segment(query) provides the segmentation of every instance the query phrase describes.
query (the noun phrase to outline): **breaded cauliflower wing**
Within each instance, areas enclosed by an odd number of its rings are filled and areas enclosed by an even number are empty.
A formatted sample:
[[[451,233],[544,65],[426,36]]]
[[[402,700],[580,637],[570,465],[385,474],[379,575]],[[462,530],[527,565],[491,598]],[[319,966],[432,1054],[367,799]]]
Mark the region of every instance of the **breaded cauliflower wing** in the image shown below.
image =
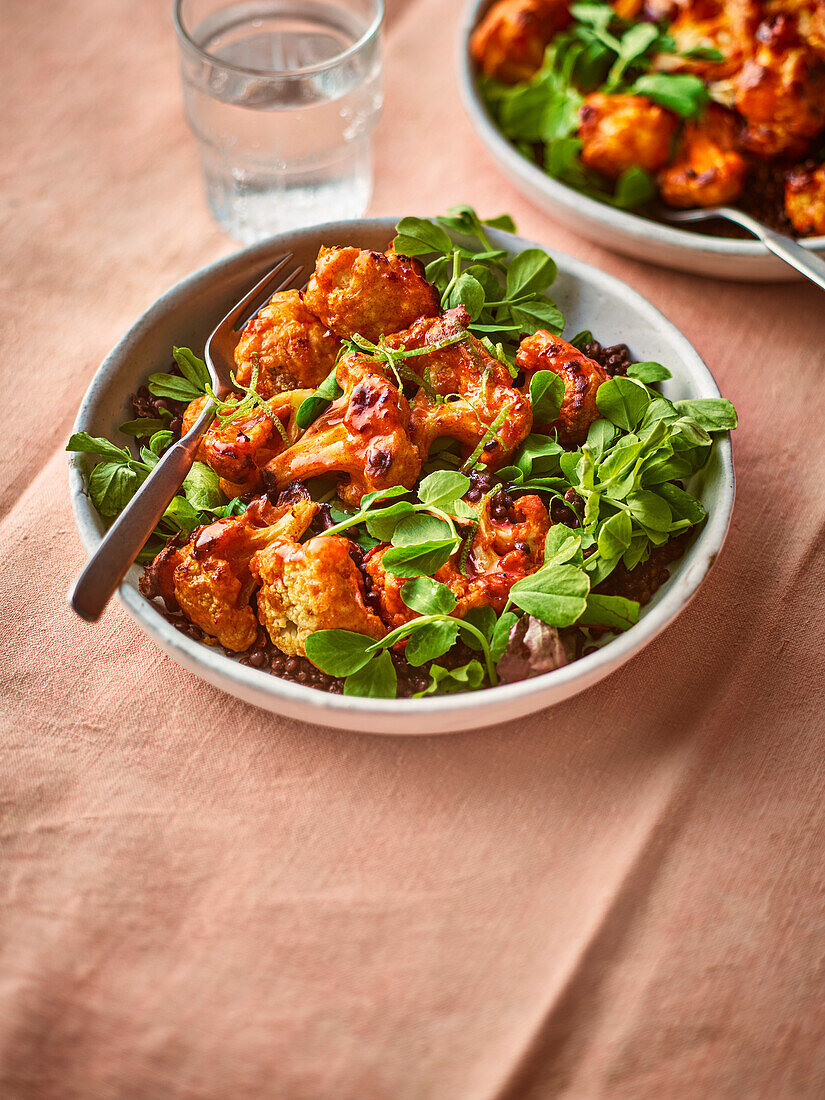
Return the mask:
[[[256,364],[259,371],[256,389],[265,398],[294,388],[315,388],[332,370],[341,342],[307,306],[297,290],[277,292],[243,330],[235,351],[236,377],[241,385],[248,386]]]
[[[725,82],[741,69],[743,64],[754,53],[754,35],[761,16],[760,0],[681,0],[676,7],[675,17],[668,27],[668,33],[676,42],[676,51],[655,58],[655,67],[661,71],[682,72],[698,75],[712,84]],[[713,60],[705,57],[683,56],[693,50],[709,46],[722,54],[722,59]]]
[[[571,21],[567,0],[499,0],[488,11],[470,38],[470,48],[473,59],[484,74],[506,83],[513,83],[529,79],[540,68],[546,48],[558,31],[562,30]]]
[[[425,280],[420,261],[393,252],[385,253],[351,247],[341,248],[321,247],[315,269],[304,295],[305,302],[332,331],[344,338],[359,334],[374,342],[383,336],[400,331],[421,317],[434,317],[440,312],[440,301],[436,289]]]
[[[711,206],[736,200],[742,192],[747,168],[744,158],[735,150],[738,128],[734,115],[713,103],[700,119],[687,123],[680,137],[673,163],[659,173],[658,180],[661,196],[666,203],[675,207]]]
[[[326,474],[344,475],[338,491],[342,500],[356,505],[367,492],[399,485],[411,488],[420,472],[421,457],[409,434],[410,409],[406,398],[375,364],[357,353],[349,353],[339,363],[338,376],[345,392],[310,427],[296,443],[276,456],[265,468],[264,480],[268,487],[281,489],[292,482]]]
[[[787,177],[785,187],[785,211],[799,235],[816,235],[825,234],[825,163],[817,167],[799,166],[791,170]]]
[[[314,392],[308,390],[295,390],[272,397],[267,402],[271,415],[259,407],[224,425],[216,418],[205,434],[197,452],[197,459],[207,464],[219,475],[222,490],[230,497],[247,494],[259,488],[262,482],[261,469],[301,434],[295,423],[295,415],[302,402]],[[203,397],[190,403],[183,415],[183,434],[187,432],[198,418],[209,398]],[[277,417],[281,427],[275,424],[273,417]]]
[[[473,572],[483,574],[497,572],[525,574],[536,569],[543,563],[545,541],[550,525],[549,513],[541,498],[535,495],[525,495],[515,499],[508,509],[505,519],[493,516],[490,497],[483,498],[479,512],[479,524],[468,557],[468,563]]]
[[[795,19],[797,32],[802,40],[821,58],[825,58],[825,0],[769,0],[764,5],[764,12],[767,17],[778,15],[790,15]]]
[[[458,439],[468,457],[483,439],[488,436],[477,462],[489,469],[501,467],[529,433],[532,423],[532,413],[528,401],[514,386],[507,368],[487,352],[481,343],[467,331],[469,316],[463,306],[446,312],[443,318],[419,321],[405,332],[399,333],[386,342],[392,347],[409,350],[433,347],[433,352],[409,359],[413,370],[426,378],[428,386],[419,388],[413,400],[410,433],[424,461],[436,437]],[[462,341],[443,348],[437,346],[459,335]]]
[[[293,539],[278,542],[257,553],[251,563],[252,574],[261,587],[257,597],[259,618],[273,642],[284,654],[304,656],[307,636],[318,630],[333,629],[351,630],[378,639],[386,632],[383,623],[364,603],[364,581],[349,551],[357,549],[346,537],[321,535],[301,545]]]
[[[757,33],[757,48],[755,56],[746,62],[735,78],[735,106],[747,123],[739,139],[742,147],[752,154],[763,157],[800,156],[807,151],[813,138],[825,128],[825,66],[820,58],[799,39],[793,19],[781,15],[760,24]]]
[[[501,613],[514,583],[536,570],[543,562],[545,538],[550,524],[547,510],[538,496],[525,496],[511,503],[506,520],[491,518],[489,499],[484,500],[479,511],[479,521],[468,552],[459,551],[433,575],[435,579],[450,588],[457,600],[451,615],[463,619],[473,607],[489,606]],[[401,592],[406,579],[386,573],[382,560],[389,547],[379,546],[370,551],[365,559],[364,568],[378,597],[382,620],[390,631],[419,616],[402,601]],[[398,648],[403,649],[406,643],[403,639]]]
[[[596,394],[599,387],[608,377],[602,366],[586,356],[572,345],[544,330],[539,330],[521,342],[515,362],[525,376],[525,390],[529,390],[530,379],[539,370],[550,370],[559,376],[566,385],[559,418],[551,424],[534,426],[535,431],[548,433],[555,429],[560,442],[566,446],[583,442],[592,423],[600,416],[596,402]]]
[[[672,113],[641,96],[628,94],[612,95],[593,93],[586,97],[580,111],[579,136],[583,143],[581,158],[584,164],[610,178],[616,178],[629,168],[636,166],[653,173],[663,167],[669,159],[672,141],[678,126],[678,120]]]
[[[308,500],[302,500],[289,507],[277,510],[269,516],[271,522],[265,527],[254,527],[255,512],[222,519],[195,529],[184,546],[169,544],[146,568],[140,583],[141,592],[148,598],[161,597],[171,610],[179,609],[208,635],[216,638],[226,648],[238,653],[246,649],[256,640],[258,625],[250,600],[256,583],[250,571],[250,562],[254,554],[271,543],[303,534],[319,506]]]

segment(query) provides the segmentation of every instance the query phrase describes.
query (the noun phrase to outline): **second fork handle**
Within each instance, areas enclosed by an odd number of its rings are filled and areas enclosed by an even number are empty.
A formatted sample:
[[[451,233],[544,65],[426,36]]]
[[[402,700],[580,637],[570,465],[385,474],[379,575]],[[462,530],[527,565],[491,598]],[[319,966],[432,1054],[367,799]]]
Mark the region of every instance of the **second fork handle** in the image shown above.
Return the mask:
[[[118,516],[78,578],[69,596],[69,601],[74,610],[87,621],[96,621],[161,518],[192,466],[201,440],[215,414],[214,404],[210,401],[195,424],[185,436],[166,451],[124,511]]]

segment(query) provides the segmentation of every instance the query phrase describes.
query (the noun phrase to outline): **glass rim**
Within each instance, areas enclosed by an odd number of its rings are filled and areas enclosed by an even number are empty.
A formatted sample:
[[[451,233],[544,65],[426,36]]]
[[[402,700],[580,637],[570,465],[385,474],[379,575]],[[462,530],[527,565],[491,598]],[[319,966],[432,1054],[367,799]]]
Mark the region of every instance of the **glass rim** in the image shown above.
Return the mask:
[[[261,79],[281,79],[293,77],[300,77],[326,71],[339,65],[355,54],[373,38],[380,29],[385,13],[384,0],[372,0],[375,7],[375,15],[361,36],[349,47],[327,61],[291,69],[258,69],[250,68],[225,61],[199,46],[194,40],[184,25],[181,9],[186,0],[174,0],[173,9],[173,21],[180,43],[205,61],[232,72]]]

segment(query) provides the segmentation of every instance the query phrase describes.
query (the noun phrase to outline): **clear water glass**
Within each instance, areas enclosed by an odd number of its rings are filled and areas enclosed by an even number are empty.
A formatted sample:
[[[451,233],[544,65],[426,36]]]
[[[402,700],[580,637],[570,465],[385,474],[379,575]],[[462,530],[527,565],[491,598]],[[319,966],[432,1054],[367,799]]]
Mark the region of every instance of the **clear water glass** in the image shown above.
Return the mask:
[[[372,193],[372,133],[382,106],[380,34],[384,0],[175,0],[174,15],[179,43],[186,118],[199,144],[208,203],[218,223],[235,239],[247,244],[286,230],[323,221],[361,217]]]

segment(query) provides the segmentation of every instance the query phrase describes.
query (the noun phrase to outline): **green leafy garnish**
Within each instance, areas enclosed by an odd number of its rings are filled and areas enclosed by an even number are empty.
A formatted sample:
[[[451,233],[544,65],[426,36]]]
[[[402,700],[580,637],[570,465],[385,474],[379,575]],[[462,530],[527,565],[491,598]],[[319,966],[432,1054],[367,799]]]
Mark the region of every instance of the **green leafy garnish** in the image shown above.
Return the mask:
[[[498,344],[502,350],[490,352],[509,365],[508,353],[514,350],[521,335],[541,327],[560,334],[564,324],[563,316],[546,293],[556,276],[556,264],[544,250],[528,249],[509,260],[507,252],[493,247],[487,234],[487,228],[510,229],[513,221],[506,216],[484,221],[468,205],[450,208],[447,216],[435,219],[405,218],[398,223],[393,246],[396,252],[426,259],[426,276],[439,290],[443,309],[465,306],[470,316],[469,329],[475,336],[488,339],[488,350]]]
[[[295,419],[297,426],[303,430],[305,430],[328,409],[332,402],[342,395],[343,391],[337,381],[336,374],[336,366],[331,371],[311,396],[305,399],[298,408]]]

